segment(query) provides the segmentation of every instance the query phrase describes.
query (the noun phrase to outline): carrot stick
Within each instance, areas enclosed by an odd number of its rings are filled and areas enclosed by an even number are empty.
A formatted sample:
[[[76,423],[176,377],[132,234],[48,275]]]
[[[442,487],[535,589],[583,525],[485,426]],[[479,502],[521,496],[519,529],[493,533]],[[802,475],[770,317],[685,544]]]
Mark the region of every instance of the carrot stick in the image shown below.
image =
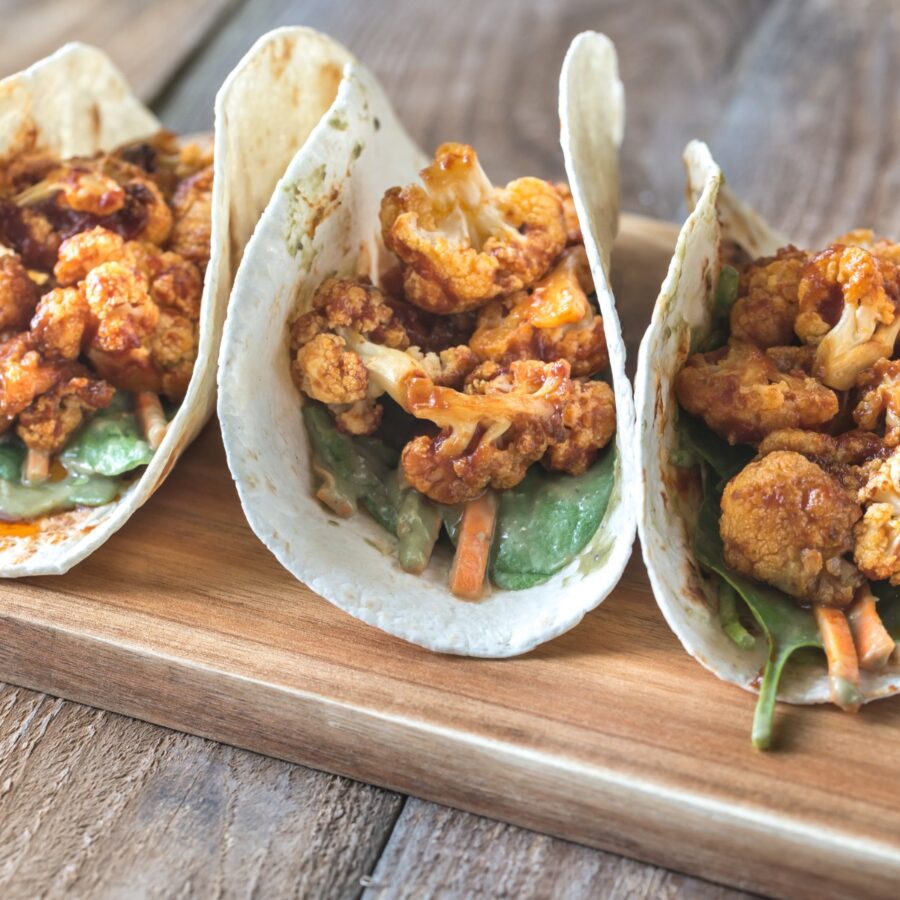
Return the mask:
[[[24,480],[30,484],[38,484],[47,480],[49,473],[50,454],[46,451],[29,448],[26,454]]]
[[[137,417],[146,438],[152,450],[157,450],[166,435],[167,423],[158,394],[148,391],[141,391],[136,394],[135,403]]]
[[[841,610],[835,608],[816,606],[814,612],[823,643],[828,663],[831,700],[845,711],[856,711],[860,705],[859,686],[859,667],[856,651],[847,618]]]
[[[489,491],[480,497],[467,503],[464,510],[457,539],[457,546],[450,573],[449,584],[452,594],[464,599],[477,600],[482,595],[496,521],[497,505],[496,495]]]
[[[857,592],[853,606],[848,610],[847,617],[859,660],[860,668],[867,670],[881,669],[894,651],[895,643],[887,631],[878,614],[875,598],[866,582]]]

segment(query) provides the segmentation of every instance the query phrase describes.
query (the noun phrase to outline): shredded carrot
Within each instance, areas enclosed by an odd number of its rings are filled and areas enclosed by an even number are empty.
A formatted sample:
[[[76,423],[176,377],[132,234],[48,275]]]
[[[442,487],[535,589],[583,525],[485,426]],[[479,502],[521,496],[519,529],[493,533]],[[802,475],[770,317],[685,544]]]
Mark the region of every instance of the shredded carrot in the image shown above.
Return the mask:
[[[477,600],[482,596],[496,521],[497,499],[495,494],[489,491],[480,497],[467,503],[464,510],[457,539],[457,546],[450,573],[449,585],[452,593],[462,599]]]
[[[860,667],[865,670],[881,669],[885,664],[895,649],[895,642],[888,633],[878,613],[875,599],[867,582],[857,591],[854,604],[848,611],[847,616],[858,656]]]
[[[860,701],[858,686],[859,682],[859,666],[856,651],[847,618],[841,610],[835,608],[816,606],[814,612],[823,643],[828,665],[831,699],[835,704],[848,711],[857,711]]]
[[[135,399],[136,414],[147,441],[152,450],[157,450],[166,434],[167,423],[158,394],[148,391],[139,391]]]

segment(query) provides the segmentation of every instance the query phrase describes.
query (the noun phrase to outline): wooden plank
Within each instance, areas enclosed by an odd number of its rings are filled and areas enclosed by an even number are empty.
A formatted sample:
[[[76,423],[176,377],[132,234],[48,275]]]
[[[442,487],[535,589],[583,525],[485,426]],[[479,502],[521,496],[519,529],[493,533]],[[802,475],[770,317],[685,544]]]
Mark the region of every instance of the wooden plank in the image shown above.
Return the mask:
[[[361,877],[370,871],[401,807],[402,797],[383,790],[59,700],[9,687],[0,689],[0,895],[6,898],[213,896],[239,888],[243,896],[352,897],[358,895]]]
[[[0,6],[3,18],[3,51],[0,55],[0,77],[19,71],[69,41],[82,41],[103,48],[121,68],[139,96],[146,100],[153,98],[209,33],[211,28],[240,0],[159,0],[149,3],[144,0],[43,0],[39,3],[28,0],[5,0]]]
[[[798,243],[825,242],[855,227],[872,227],[895,238],[900,234],[900,207],[897,202],[900,179],[900,55],[895,51],[900,37],[900,7],[892,0],[863,0],[850,6],[840,0],[819,0],[815,4],[783,1],[764,19],[743,51],[732,97],[711,136],[711,147],[731,183],[746,199]]]
[[[900,726],[900,704],[881,701],[855,717],[821,709],[782,709],[780,753],[754,753],[747,739],[754,697],[715,679],[686,655],[659,615],[637,557],[608,601],[572,632],[522,658],[500,661],[440,657],[399,642],[347,617],[291,579],[250,534],[239,509],[214,430],[209,430],[184,458],[158,495],[114,539],[64,579],[30,579],[0,587],[0,678],[385,786],[602,848],[772,893],[891,895],[900,873],[896,727]],[[625,240],[641,241],[642,221],[625,218]]]
[[[646,6],[625,0],[519,0],[457,0],[450,15],[445,4],[432,0],[411,5],[407,0],[380,0],[377,16],[361,15],[346,3],[329,0],[256,0],[239,11],[157,105],[163,121],[179,131],[212,127],[212,99],[223,78],[262,31],[275,26],[303,24],[323,30],[346,44],[378,76],[412,135],[423,147],[432,149],[443,140],[464,140],[474,144],[493,178],[506,180],[526,173],[546,177],[562,176],[562,160],[558,145],[557,80],[564,54],[574,34],[586,29],[603,30],[616,41],[627,94],[628,123],[621,160],[623,208],[674,219],[681,205],[683,177],[679,153],[689,138],[706,136],[717,123],[734,85],[739,46],[763,19],[769,0],[660,0],[653,5],[651,29]]]
[[[615,900],[686,896],[699,900],[748,900],[750,895],[547,836],[414,799],[408,800],[374,872],[365,881],[364,900],[376,900],[385,896],[401,900],[425,896],[456,897],[476,896],[513,897],[525,900],[553,897],[562,900],[603,896]]]

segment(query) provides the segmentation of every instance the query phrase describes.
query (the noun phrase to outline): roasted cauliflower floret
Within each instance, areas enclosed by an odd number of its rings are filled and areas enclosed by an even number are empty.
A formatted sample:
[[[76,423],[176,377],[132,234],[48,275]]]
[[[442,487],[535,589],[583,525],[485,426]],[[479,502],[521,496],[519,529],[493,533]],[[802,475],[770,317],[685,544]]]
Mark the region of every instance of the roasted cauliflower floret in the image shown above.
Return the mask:
[[[498,296],[529,287],[542,277],[566,245],[567,233],[562,199],[552,184],[535,178],[521,178],[500,189],[494,187],[482,170],[474,150],[467,145],[451,143],[439,146],[433,163],[421,171],[422,183],[388,190],[381,204],[382,233],[386,246],[402,260],[405,295],[410,302],[426,310],[442,314],[460,312],[478,307]]]
[[[846,558],[854,546],[853,528],[862,516],[860,506],[835,478],[800,454],[778,450],[747,466],[728,483],[723,494],[720,528],[726,563],[739,573],[768,583],[804,602],[841,607],[849,605],[863,579],[855,565]]]
[[[730,319],[732,337],[753,343],[762,348],[788,345],[794,340],[794,321],[798,312],[798,289],[808,254],[790,246],[778,251],[775,257],[760,259],[747,266],[741,274],[739,296],[732,309]]]
[[[695,354],[689,358],[674,381],[680,405],[691,414],[702,417],[708,426],[731,443],[758,443],[767,433],[784,428],[812,428],[826,423],[837,414],[839,405],[836,394],[801,371],[783,372],[766,352],[746,342],[731,340],[724,348],[704,354]]]
[[[862,393],[853,413],[854,419],[860,428],[873,431],[884,425],[884,441],[891,446],[900,445],[900,360],[880,359],[873,367],[862,372],[857,379],[857,386]]]
[[[836,477],[854,496],[867,480],[872,469],[878,465],[890,451],[881,438],[872,432],[857,430],[848,431],[836,436],[802,429],[787,429],[769,433],[758,446],[758,458],[777,451],[792,451],[802,455]]]
[[[612,388],[603,381],[574,382],[572,396],[563,409],[563,424],[566,430],[566,439],[550,446],[542,461],[546,468],[566,472],[571,475],[579,475],[586,471],[596,459],[599,451],[611,440],[615,432],[616,422],[615,401]]]
[[[368,384],[368,374],[364,363],[356,353],[347,350],[345,339],[334,334],[319,333],[312,340],[299,347],[294,356],[292,364],[292,372],[295,382],[303,393],[312,398],[328,404],[348,404],[363,400],[367,396]]]
[[[381,423],[383,414],[383,406],[367,398],[345,405],[330,405],[329,408],[334,416],[336,424],[340,430],[353,435],[370,435],[375,433]]]
[[[31,279],[21,259],[14,253],[6,253],[0,248],[0,300],[0,332],[19,331],[25,328],[34,312],[39,296],[37,286]]]
[[[409,346],[408,336],[382,292],[372,285],[346,278],[330,278],[321,284],[314,294],[310,310],[295,318],[290,327],[292,353],[321,332],[332,331],[338,328],[348,328],[378,343],[392,348],[403,349]]]
[[[808,260],[798,290],[800,312],[795,322],[796,333],[806,343],[817,345],[814,374],[827,386],[840,390],[848,390],[853,387],[859,374],[883,357],[891,357],[900,326],[894,300],[887,294],[881,267],[873,255],[860,247],[834,245]]]
[[[205,270],[209,260],[211,243],[211,213],[213,170],[212,165],[208,166],[180,182],[172,199],[174,222],[171,233],[169,249],[195,264],[201,271]]]
[[[94,319],[89,305],[80,289],[69,287],[52,289],[41,298],[31,322],[31,334],[35,346],[47,359],[55,361],[75,361],[81,352],[86,330]]]
[[[138,348],[153,331],[159,319],[159,309],[150,296],[148,279],[136,268],[125,263],[106,262],[92,269],[87,275],[83,283],[83,292],[88,305],[97,322],[97,326],[91,342],[93,346],[103,352],[113,352]]]
[[[478,356],[468,347],[464,345],[445,349],[437,353],[422,353],[415,347],[409,348],[408,352],[421,366],[425,373],[436,385],[461,389],[466,379],[480,364]]]
[[[592,375],[608,366],[608,357],[602,319],[594,313],[588,298],[593,286],[584,247],[578,246],[565,251],[558,264],[532,288],[491,302],[480,310],[477,327],[470,341],[470,346],[481,358],[501,363],[507,363],[517,359],[535,359],[545,361],[568,359],[574,376]]]
[[[15,431],[28,448],[56,454],[63,448],[71,434],[80,426],[85,417],[100,409],[107,407],[112,401],[115,391],[107,382],[90,377],[89,373],[82,366],[73,366],[54,387],[42,394],[27,408],[19,414]]]
[[[859,493],[859,501],[865,505],[865,516],[857,523],[855,531],[856,543],[854,556],[859,569],[867,577],[873,580],[889,579],[893,585],[900,585],[900,450],[895,450],[873,473]]]
[[[47,272],[52,270],[60,243],[60,238],[49,219],[42,212],[28,208],[20,208],[11,200],[0,197],[0,243],[14,250],[21,258],[26,267]]]
[[[159,372],[161,393],[172,400],[181,400],[186,394],[196,360],[198,343],[198,329],[196,321],[171,309],[161,307],[157,324],[147,342],[147,348],[151,359]]]
[[[23,333],[0,343],[0,418],[8,420],[22,412],[38,396],[44,393],[56,384],[60,377],[60,367],[44,360],[27,333]]]
[[[199,317],[203,283],[200,271],[192,262],[171,251],[163,251],[154,244],[140,241],[125,241],[121,236],[102,227],[98,227],[75,234],[61,243],[54,273],[59,285],[72,285],[84,280],[93,268],[107,262],[120,262],[131,266],[147,278],[151,297],[160,306],[172,307],[192,319]]]
[[[409,442],[402,452],[401,463],[404,474],[412,486],[438,503],[454,504],[473,499],[490,487],[503,490],[518,484],[524,477],[530,465],[542,457],[550,445],[567,438],[561,414],[571,394],[568,364],[563,361],[548,364],[532,361],[516,361],[490,378],[472,377],[464,393],[437,386],[427,377],[411,377],[406,386],[406,407],[415,417],[429,419],[441,429],[437,437],[420,436]]]

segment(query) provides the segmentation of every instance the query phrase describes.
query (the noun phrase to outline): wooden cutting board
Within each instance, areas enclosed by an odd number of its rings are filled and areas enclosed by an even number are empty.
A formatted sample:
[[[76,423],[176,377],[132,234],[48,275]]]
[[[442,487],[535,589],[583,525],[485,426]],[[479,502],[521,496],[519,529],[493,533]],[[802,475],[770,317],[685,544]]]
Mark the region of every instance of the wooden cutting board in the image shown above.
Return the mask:
[[[519,659],[493,661],[433,655],[356,622],[291,578],[248,529],[228,473],[217,429],[212,424],[183,458],[161,490],[110,542],[67,576],[6,581],[0,588],[0,679],[383,786],[748,889],[790,896],[897,896],[900,874],[900,702],[878,701],[854,717],[829,708],[779,707],[777,752],[756,753],[749,740],[754,697],[713,677],[683,651],[656,608],[637,550],[619,587],[578,628]],[[674,243],[674,226],[626,216],[615,259],[617,294],[632,360]]]

